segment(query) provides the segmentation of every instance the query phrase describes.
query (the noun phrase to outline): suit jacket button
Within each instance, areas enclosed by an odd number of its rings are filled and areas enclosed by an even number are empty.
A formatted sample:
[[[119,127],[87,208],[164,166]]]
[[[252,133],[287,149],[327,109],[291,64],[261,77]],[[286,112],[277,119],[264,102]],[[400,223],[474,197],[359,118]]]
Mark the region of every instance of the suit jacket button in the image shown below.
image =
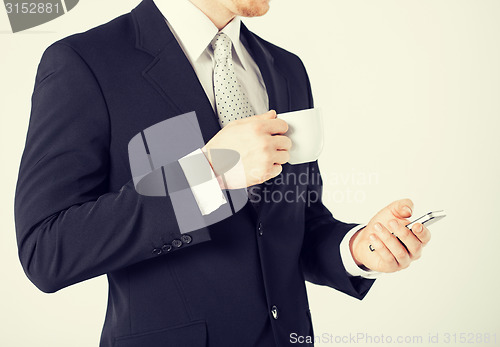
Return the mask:
[[[192,237],[189,235],[182,235],[181,237],[181,241],[184,243],[188,244],[192,242]]]
[[[162,246],[162,251],[166,253],[166,252],[170,252],[172,250],[172,246],[170,244],[166,244]]]
[[[173,247],[178,248],[182,246],[182,242],[180,240],[176,239],[174,239],[171,243]]]
[[[162,254],[162,249],[156,248],[154,249],[153,249],[152,253],[156,255],[158,255]]]
[[[274,304],[271,309],[271,313],[274,319],[277,320],[278,318],[278,310],[276,306]]]
[[[263,227],[261,222],[259,222],[258,227],[258,233],[261,237],[263,234]]]

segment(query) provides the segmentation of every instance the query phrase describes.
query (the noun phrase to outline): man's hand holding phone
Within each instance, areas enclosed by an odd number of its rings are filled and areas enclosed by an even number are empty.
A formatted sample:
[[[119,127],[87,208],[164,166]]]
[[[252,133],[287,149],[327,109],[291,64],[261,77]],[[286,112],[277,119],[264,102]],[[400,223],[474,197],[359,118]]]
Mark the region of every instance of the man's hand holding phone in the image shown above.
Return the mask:
[[[351,238],[350,245],[350,250],[357,265],[374,271],[390,273],[398,271],[406,268],[414,261],[420,258],[422,252],[422,248],[430,241],[431,235],[429,231],[425,225],[419,222],[413,223],[407,219],[412,216],[413,204],[410,199],[401,199],[390,204],[378,212],[370,221],[366,227],[360,230]],[[405,226],[411,224],[411,230]]]

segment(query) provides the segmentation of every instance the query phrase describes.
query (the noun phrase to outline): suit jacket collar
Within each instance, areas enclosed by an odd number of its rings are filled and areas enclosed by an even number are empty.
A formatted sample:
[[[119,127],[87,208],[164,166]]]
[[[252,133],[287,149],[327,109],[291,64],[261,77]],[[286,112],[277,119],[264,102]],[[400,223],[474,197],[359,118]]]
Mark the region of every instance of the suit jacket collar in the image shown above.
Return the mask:
[[[171,41],[175,39],[173,35],[168,28],[164,18],[160,11],[152,0],[143,0],[131,13],[134,21],[136,34],[136,48],[142,50],[155,56]]]

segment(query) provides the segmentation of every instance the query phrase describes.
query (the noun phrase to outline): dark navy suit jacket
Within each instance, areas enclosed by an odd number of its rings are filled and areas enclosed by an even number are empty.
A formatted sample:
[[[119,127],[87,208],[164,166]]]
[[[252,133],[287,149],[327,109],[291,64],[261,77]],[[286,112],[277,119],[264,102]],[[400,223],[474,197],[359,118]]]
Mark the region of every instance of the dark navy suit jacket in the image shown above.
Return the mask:
[[[145,0],[131,12],[95,29],[63,39],[47,49],[39,65],[32,101],[32,113],[16,191],[15,214],[20,259],[27,275],[38,288],[48,293],[106,273],[109,281],[109,301],[100,346],[283,346],[289,344],[291,332],[303,336],[313,334],[304,280],[334,288],[361,300],[374,281],[346,275],[340,256],[339,244],[352,225],[336,220],[320,201],[308,203],[302,199],[261,204],[261,209],[255,212],[250,203],[228,219],[190,233],[192,240],[172,249],[164,246],[181,237],[170,198],[141,196],[135,191],[129,166],[127,146],[131,138],[145,128],[183,113],[195,111],[206,143],[220,130],[217,118],[192,68],[152,0]],[[242,25],[241,33],[263,76],[267,89],[271,108],[279,113],[313,107],[310,85],[304,66],[298,57],[261,39]],[[322,184],[313,173],[319,173],[317,162],[298,165],[284,165],[282,174],[274,179],[269,186],[272,191],[321,194]],[[309,177],[307,182],[276,182],[287,175]]]

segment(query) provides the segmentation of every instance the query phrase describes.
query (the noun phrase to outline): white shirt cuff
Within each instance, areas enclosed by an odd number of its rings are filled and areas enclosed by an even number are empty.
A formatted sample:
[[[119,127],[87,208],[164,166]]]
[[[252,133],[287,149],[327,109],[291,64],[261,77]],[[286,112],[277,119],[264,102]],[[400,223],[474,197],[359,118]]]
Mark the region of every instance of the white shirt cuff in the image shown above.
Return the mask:
[[[368,270],[364,270],[357,265],[354,259],[350,250],[350,241],[354,234],[361,229],[365,227],[365,225],[358,225],[350,230],[344,237],[340,245],[340,252],[342,261],[345,269],[350,276],[360,276],[364,278],[370,279],[374,279],[380,276],[381,274],[380,272]]]
[[[179,160],[179,163],[184,173],[199,208],[202,215],[207,215],[213,212],[227,202],[216,177],[209,163],[201,149],[197,149]],[[208,169],[211,174],[212,179],[202,183],[194,185],[193,182],[197,182],[193,179],[199,174],[196,172],[191,172],[192,166],[190,170],[187,169],[187,165],[182,165],[185,159],[194,155],[199,155],[201,159],[199,165],[200,165],[199,169],[204,171]]]

